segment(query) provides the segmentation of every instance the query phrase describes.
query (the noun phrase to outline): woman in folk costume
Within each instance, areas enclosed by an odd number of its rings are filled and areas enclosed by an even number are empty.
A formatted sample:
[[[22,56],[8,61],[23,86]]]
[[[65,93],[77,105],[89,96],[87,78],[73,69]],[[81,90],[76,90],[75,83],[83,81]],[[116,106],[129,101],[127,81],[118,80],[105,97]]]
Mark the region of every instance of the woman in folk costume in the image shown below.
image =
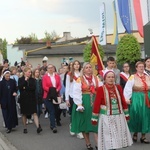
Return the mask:
[[[80,76],[81,66],[80,62],[77,60],[75,60],[72,64],[71,70],[67,73],[65,85],[66,85],[65,90],[65,99],[66,103],[69,108],[69,112],[71,116],[72,113],[72,108],[74,103],[73,100],[73,85],[74,83],[78,78]],[[77,139],[78,138],[82,139],[83,137],[82,133],[78,133],[77,135]],[[71,128],[72,117],[70,120],[70,130]],[[74,135],[76,133],[74,133],[70,131],[70,135]]]
[[[128,63],[124,63],[123,66],[123,70],[120,74],[120,84],[123,89],[124,89],[125,85],[127,81],[130,76],[130,71],[129,73],[130,69],[129,64]]]
[[[122,89],[120,85],[116,85],[114,84],[115,80],[115,75],[113,71],[109,71],[105,73],[104,78],[104,85],[98,88],[97,91],[96,97],[94,103],[92,117],[92,122],[93,126],[98,124],[98,150],[108,150],[117,149],[125,147],[132,145],[132,140],[130,132],[128,128],[127,121],[125,121],[129,119],[128,110],[126,102],[124,98]],[[98,122],[99,119],[99,124]]]
[[[73,85],[73,99],[74,103],[72,113],[72,120],[71,131],[75,133],[80,133],[81,131],[83,135],[85,140],[87,149],[91,150],[93,149],[90,142],[89,136],[89,132],[92,132],[97,133],[97,127],[93,126],[91,122],[92,111],[93,107],[94,98],[96,91],[97,88],[101,85],[102,85],[102,82],[99,81],[98,77],[92,75],[92,67],[90,63],[84,63],[83,68],[83,75],[79,77]],[[96,143],[97,141],[97,136],[95,135]]]
[[[74,80],[75,82],[80,75],[81,67],[81,66],[80,62],[76,60],[72,63],[72,68],[67,74],[66,78],[66,82],[65,97],[66,103],[68,107],[72,107],[73,101],[73,86]]]
[[[133,136],[133,140],[135,143],[138,139],[138,132],[141,132],[141,137],[140,139],[141,143],[145,143],[147,144],[150,142],[146,139],[145,134],[150,132],[150,100],[149,102],[150,96],[150,77],[145,74],[144,73],[144,63],[139,61],[140,62],[137,62],[135,66],[137,71],[136,74],[130,76],[130,77],[128,80],[124,89],[124,94],[126,101],[129,105],[129,113],[130,115],[129,128],[131,132],[134,132]]]

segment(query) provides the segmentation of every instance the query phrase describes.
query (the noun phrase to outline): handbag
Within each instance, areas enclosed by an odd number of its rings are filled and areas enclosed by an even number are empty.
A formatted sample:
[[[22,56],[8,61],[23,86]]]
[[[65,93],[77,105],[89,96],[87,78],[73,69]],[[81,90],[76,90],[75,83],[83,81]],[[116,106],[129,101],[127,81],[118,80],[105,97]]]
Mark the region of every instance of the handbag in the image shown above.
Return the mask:
[[[67,109],[67,106],[65,102],[63,102],[59,104],[59,108],[62,109]]]
[[[57,103],[53,98],[52,103],[55,104],[60,104],[62,102],[62,98],[61,97],[57,97]]]

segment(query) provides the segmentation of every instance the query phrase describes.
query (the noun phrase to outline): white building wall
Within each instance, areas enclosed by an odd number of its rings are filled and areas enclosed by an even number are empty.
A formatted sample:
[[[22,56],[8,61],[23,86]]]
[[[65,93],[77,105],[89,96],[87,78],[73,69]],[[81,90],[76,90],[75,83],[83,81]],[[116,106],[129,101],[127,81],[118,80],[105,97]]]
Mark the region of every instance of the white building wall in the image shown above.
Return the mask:
[[[67,60],[68,56],[50,56],[48,57],[47,55],[48,59],[47,64],[53,64],[58,70],[61,66],[62,60],[64,58],[66,58]],[[39,63],[42,67],[42,61],[43,57],[38,58],[40,57],[28,57],[27,60],[31,65],[32,63],[33,68],[36,68]],[[73,57],[73,61],[76,60],[80,60],[78,61],[83,62],[83,57],[79,56],[74,56],[75,57],[72,56],[70,57]]]
[[[19,50],[18,47],[13,47],[13,45],[7,45],[7,59],[9,60],[10,66],[13,66],[16,60],[19,64],[21,62],[21,58],[24,58],[24,50]]]

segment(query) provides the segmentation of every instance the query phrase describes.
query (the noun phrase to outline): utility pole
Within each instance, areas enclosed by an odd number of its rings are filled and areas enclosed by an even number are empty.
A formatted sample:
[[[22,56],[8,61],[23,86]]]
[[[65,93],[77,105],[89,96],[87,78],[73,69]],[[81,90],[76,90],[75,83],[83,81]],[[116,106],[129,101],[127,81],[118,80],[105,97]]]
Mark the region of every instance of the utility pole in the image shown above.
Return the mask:
[[[148,21],[150,21],[150,12],[149,12],[150,0],[147,0],[147,5],[148,17]]]

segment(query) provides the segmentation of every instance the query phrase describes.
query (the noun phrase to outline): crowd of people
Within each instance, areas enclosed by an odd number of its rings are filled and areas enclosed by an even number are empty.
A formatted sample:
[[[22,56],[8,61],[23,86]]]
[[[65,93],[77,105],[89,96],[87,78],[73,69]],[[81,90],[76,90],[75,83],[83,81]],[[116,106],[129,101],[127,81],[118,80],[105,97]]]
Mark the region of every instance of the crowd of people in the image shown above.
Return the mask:
[[[36,129],[37,134],[42,133],[42,122],[40,122],[40,117],[43,112],[43,106],[44,108],[44,113],[49,117],[50,127],[53,133],[57,133],[57,126],[61,126],[61,113],[65,116],[68,111],[70,117],[68,131],[69,129],[71,135],[75,135],[79,138],[85,140],[85,145],[88,150],[94,150],[90,140],[90,133],[94,133],[95,145],[95,149],[102,150],[113,150],[127,147],[138,141],[138,133],[142,133],[140,139],[141,143],[149,144],[150,142],[146,137],[146,133],[150,133],[150,57],[146,58],[145,61],[138,61],[135,66],[136,72],[131,74],[130,64],[126,63],[123,64],[121,73],[117,67],[116,60],[112,57],[107,58],[107,65],[104,70],[99,71],[97,76],[93,75],[92,65],[88,62],[84,63],[82,67],[81,64],[78,60],[68,63],[62,63],[57,73],[56,67],[52,64],[48,64],[47,60],[43,60],[43,65],[41,68],[39,64],[34,69],[29,62],[26,63],[22,61],[21,66],[9,66],[9,61],[6,59],[0,67],[0,102],[4,124],[6,129],[6,133],[11,133],[12,129],[18,125],[18,118],[22,117],[23,127],[23,133],[28,134],[27,123],[33,119]],[[66,107],[62,110],[59,104],[66,103]],[[133,138],[131,135],[133,132]]]

